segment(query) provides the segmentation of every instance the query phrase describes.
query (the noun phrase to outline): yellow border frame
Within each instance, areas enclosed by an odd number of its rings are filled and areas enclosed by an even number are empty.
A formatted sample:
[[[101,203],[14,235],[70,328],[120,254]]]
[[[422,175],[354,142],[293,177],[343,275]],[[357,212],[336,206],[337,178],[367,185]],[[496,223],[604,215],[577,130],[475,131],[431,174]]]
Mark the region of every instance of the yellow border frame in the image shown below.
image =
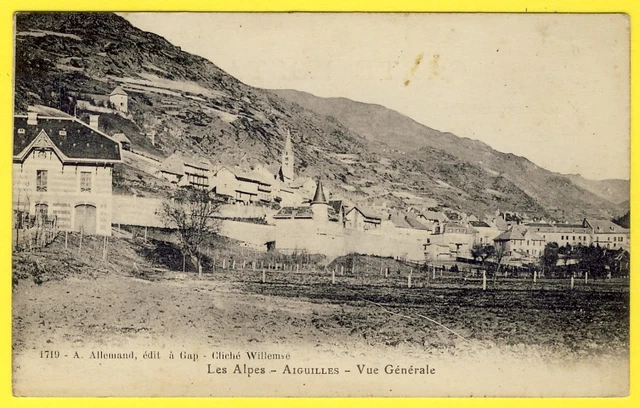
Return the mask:
[[[0,185],[5,196],[0,202],[0,260],[2,267],[0,305],[0,407],[28,407],[51,406],[66,407],[157,406],[177,407],[190,406],[223,406],[240,407],[258,405],[265,407],[298,406],[319,407],[329,405],[339,407],[364,404],[371,407],[402,406],[474,407],[478,406],[505,407],[536,407],[543,405],[586,408],[591,407],[625,407],[640,406],[640,399],[638,337],[640,333],[640,321],[638,317],[640,277],[635,276],[637,262],[632,262],[631,283],[631,397],[604,399],[598,398],[542,399],[493,398],[481,399],[448,398],[424,399],[260,399],[239,398],[231,399],[188,399],[184,398],[162,399],[120,398],[93,399],[89,398],[16,398],[12,396],[11,381],[11,220],[11,147],[13,96],[12,80],[13,70],[13,12],[36,10],[65,11],[77,10],[92,11],[265,11],[275,12],[296,11],[315,11],[428,12],[611,13],[624,13],[630,15],[631,44],[631,153],[638,151],[640,141],[634,119],[640,116],[638,105],[634,103],[640,94],[640,85],[633,80],[640,57],[637,48],[640,44],[640,3],[633,0],[528,0],[422,0],[371,0],[367,2],[355,0],[322,0],[318,1],[286,0],[259,1],[247,0],[212,2],[193,0],[171,0],[165,3],[147,0],[113,0],[109,2],[93,0],[78,1],[12,0],[0,6],[0,132]],[[631,154],[631,204],[639,197],[637,182],[638,164]],[[636,243],[640,237],[636,229],[631,229],[631,260],[639,256]],[[636,207],[632,205],[632,225],[636,225],[637,217]]]

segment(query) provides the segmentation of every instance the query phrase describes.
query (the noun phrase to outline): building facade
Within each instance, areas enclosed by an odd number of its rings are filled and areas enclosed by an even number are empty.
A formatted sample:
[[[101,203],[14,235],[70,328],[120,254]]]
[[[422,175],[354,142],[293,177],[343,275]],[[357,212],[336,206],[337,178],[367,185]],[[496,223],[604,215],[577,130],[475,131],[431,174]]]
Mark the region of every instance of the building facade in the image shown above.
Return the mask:
[[[25,115],[15,115],[14,120],[13,169],[13,210],[47,218],[55,218],[59,229],[65,231],[82,231],[86,234],[110,235],[112,215],[112,182],[113,166],[121,160],[120,144],[108,136],[73,117],[67,116],[53,117],[39,116],[34,111]]]
[[[119,86],[111,92],[109,96],[109,100],[116,110],[126,113],[128,112],[128,96],[126,92]]]

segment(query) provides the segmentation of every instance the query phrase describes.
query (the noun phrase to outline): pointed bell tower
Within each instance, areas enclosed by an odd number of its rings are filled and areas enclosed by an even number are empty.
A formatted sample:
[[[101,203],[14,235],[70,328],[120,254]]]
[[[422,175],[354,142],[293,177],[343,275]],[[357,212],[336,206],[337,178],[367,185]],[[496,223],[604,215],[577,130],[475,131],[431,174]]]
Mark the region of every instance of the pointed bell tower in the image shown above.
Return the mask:
[[[292,147],[290,131],[287,128],[287,133],[284,148],[282,153],[281,174],[283,181],[288,182],[293,181],[294,177],[294,157]]]
[[[311,208],[313,213],[313,217],[315,221],[321,221],[325,222],[328,221],[328,212],[329,204],[326,199],[323,189],[322,182],[318,180],[315,193],[312,201],[311,202]]]

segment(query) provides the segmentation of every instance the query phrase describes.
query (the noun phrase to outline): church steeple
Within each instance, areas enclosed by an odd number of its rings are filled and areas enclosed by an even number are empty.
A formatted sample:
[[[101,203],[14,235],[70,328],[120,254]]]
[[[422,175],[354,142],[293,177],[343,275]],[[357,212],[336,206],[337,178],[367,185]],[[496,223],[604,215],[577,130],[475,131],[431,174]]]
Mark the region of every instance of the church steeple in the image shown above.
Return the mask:
[[[287,128],[287,133],[284,148],[282,153],[282,157],[281,170],[283,181],[292,181],[294,178],[294,157],[292,147],[290,131]]]

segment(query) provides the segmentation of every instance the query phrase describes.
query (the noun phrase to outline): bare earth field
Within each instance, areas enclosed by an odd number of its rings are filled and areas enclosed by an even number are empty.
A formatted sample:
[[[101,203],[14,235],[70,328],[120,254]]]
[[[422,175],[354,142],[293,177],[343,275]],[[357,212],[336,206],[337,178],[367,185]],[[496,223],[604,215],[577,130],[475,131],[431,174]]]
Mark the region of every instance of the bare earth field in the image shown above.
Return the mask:
[[[332,284],[330,271],[266,271],[264,284],[261,270],[209,271],[200,280],[195,273],[172,272],[144,258],[154,244],[125,239],[111,239],[107,261],[102,261],[102,239],[86,237],[79,253],[76,236],[71,234],[67,251],[61,238],[40,252],[14,254],[13,327],[14,359],[14,392],[21,395],[220,395],[453,396],[486,395],[521,396],[619,396],[628,394],[629,293],[627,281],[577,282],[573,291],[565,281],[540,280],[535,284],[521,279],[501,280],[482,292],[479,280],[450,277],[434,279],[415,274],[409,290],[405,273],[394,273],[386,278],[376,270],[362,270],[355,275],[336,275],[336,284]],[[212,358],[212,352],[271,351],[292,356],[286,361],[229,361]],[[277,371],[271,375],[236,373],[223,376],[209,373],[221,366],[232,372],[236,363],[259,365]],[[341,375],[284,375],[284,365],[300,367],[328,367],[340,369]],[[90,359],[91,351],[135,351],[136,361]],[[427,364],[436,372],[427,376],[385,374],[385,367],[423,367]],[[357,365],[380,369],[378,374],[360,374]],[[159,351],[160,359],[144,360],[144,351]],[[200,357],[167,360],[168,352]],[[42,351],[60,351],[60,357],[53,359],[42,355]]]

